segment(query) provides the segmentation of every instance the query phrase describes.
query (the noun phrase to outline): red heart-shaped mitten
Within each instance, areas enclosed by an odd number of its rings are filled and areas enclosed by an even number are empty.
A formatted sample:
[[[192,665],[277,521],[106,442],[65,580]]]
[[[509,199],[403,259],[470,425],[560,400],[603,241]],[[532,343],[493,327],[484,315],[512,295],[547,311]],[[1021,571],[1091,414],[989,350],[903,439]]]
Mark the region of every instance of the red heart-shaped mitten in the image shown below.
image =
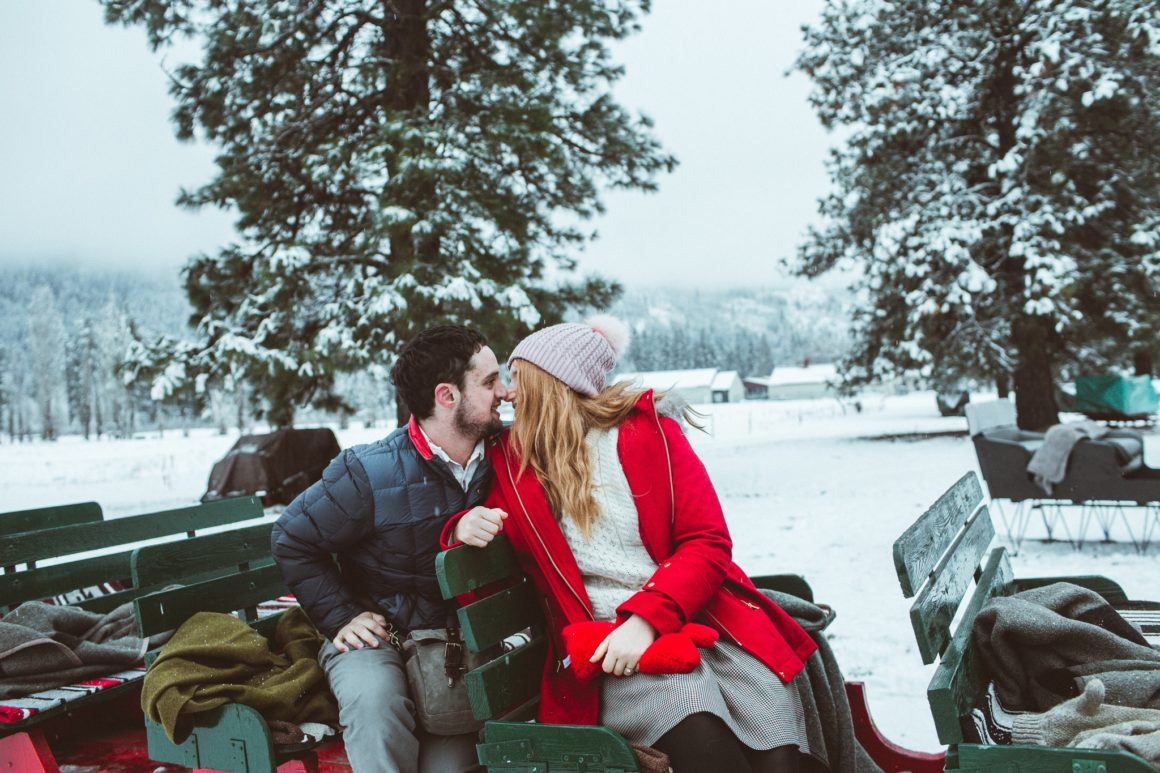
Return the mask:
[[[617,626],[611,621],[586,621],[568,625],[561,631],[570,661],[570,666],[578,680],[587,681],[603,671],[601,662],[593,663],[589,662],[599,645]]]

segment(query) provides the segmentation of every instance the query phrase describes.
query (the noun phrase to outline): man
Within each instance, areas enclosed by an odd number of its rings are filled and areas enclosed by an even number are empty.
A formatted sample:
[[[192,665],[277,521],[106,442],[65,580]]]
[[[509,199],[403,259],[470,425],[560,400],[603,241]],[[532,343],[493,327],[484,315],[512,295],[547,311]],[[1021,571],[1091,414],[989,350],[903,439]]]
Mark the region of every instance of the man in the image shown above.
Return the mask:
[[[289,587],[318,629],[329,639],[318,656],[339,705],[348,756],[355,771],[459,771],[475,766],[474,734],[445,737],[427,735],[416,724],[398,641],[412,629],[448,627],[454,611],[442,600],[434,570],[440,532],[450,515],[480,505],[494,475],[484,455],[483,438],[502,429],[498,409],[506,394],[495,355],[478,332],[462,326],[441,326],[422,331],[406,344],[391,374],[399,397],[413,414],[409,424],[374,443],[348,449],[330,463],[322,478],[292,502],[273,526],[272,553]]]

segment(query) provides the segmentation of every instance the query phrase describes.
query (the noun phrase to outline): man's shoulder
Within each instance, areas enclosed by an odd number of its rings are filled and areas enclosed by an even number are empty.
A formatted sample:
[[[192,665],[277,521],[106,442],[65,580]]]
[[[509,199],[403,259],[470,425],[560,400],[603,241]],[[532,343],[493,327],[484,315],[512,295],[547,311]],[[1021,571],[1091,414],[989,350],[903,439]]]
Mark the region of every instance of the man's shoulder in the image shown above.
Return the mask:
[[[402,457],[413,457],[418,458],[419,454],[408,434],[406,427],[401,427],[374,442],[352,446],[344,451],[360,463],[369,476],[373,477],[388,469],[396,468]]]

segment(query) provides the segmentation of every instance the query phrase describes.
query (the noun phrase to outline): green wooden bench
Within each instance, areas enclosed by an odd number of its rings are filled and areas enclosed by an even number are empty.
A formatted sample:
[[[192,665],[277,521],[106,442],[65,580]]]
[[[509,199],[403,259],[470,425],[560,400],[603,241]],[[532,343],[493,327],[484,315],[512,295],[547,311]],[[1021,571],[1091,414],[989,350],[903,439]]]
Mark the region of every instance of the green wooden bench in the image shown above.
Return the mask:
[[[990,679],[984,664],[972,647],[971,629],[978,612],[989,599],[1064,580],[1094,590],[1113,603],[1128,600],[1119,584],[1103,576],[1048,577],[1015,580],[1004,547],[987,550],[995,534],[978,479],[971,471],[947,491],[895,541],[892,555],[905,598],[917,597],[909,614],[923,663],[938,663],[927,693],[939,741],[948,745],[945,770],[1053,773],[1118,773],[1154,771],[1147,762],[1129,753],[1089,749],[1009,745],[986,745],[968,742],[963,727],[971,728],[971,712],[980,705]],[[972,583],[975,587],[967,599],[956,629],[951,626]]]
[[[144,636],[175,629],[199,611],[234,613],[268,638],[272,635],[282,612],[262,616],[260,606],[287,594],[285,583],[270,554],[270,523],[248,529],[240,529],[174,543],[139,548],[132,556],[133,583],[143,586],[169,584],[174,568],[205,578],[179,587],[156,591],[139,597],[134,601],[137,620]],[[340,765],[346,760],[340,741],[329,738],[322,746],[283,756],[275,751],[269,727],[257,711],[241,704],[228,704],[199,716],[189,737],[181,744],[171,742],[160,725],[145,718],[149,759],[193,768],[252,773],[263,771],[315,770],[323,757]],[[157,652],[146,655],[151,665]]]
[[[7,610],[27,600],[43,599],[106,583],[116,583],[125,586],[123,590],[76,601],[76,605],[98,612],[108,611],[140,594],[129,582],[131,577],[130,557],[135,543],[153,539],[179,536],[194,537],[199,530],[233,524],[262,517],[264,513],[259,497],[241,497],[175,509],[91,523],[83,523],[9,534],[0,545],[0,565],[12,568],[0,575],[0,610]],[[108,548],[113,552],[42,566],[47,561]]]
[[[12,534],[80,524],[100,522],[103,517],[102,509],[96,501],[59,505],[0,513],[0,536],[6,537]]]
[[[176,544],[193,543],[199,530],[260,518],[264,514],[259,498],[247,497],[104,521],[76,523],[8,534],[0,545],[0,564],[11,567],[0,576],[0,610],[8,610],[26,601],[53,598],[87,587],[115,584],[120,590],[77,601],[76,605],[98,612],[106,612],[138,596],[181,578],[178,565],[152,586],[133,583],[133,543],[170,536],[181,537]],[[0,757],[9,754],[39,760],[48,771],[55,766],[47,736],[68,720],[90,716],[114,703],[124,704],[117,711],[133,711],[144,670],[139,668],[115,672],[80,684],[34,693],[22,698],[0,700]],[[99,549],[113,549],[111,553],[44,566],[47,561]],[[94,507],[75,507],[65,518],[93,517]]]
[[[450,599],[504,582],[509,585],[458,609],[458,622],[466,645],[474,652],[496,651],[493,659],[467,673],[465,680],[474,716],[485,721],[477,747],[478,761],[493,773],[546,773],[550,771],[638,771],[636,760],[626,740],[608,728],[597,726],[549,725],[532,722],[538,706],[542,671],[548,645],[542,611],[531,582],[525,577],[505,536],[500,535],[483,550],[463,545],[438,554],[436,572],[443,598]],[[869,716],[861,683],[846,683],[858,739],[876,761],[890,760],[910,770],[930,770],[931,756],[908,751],[882,738]],[[814,593],[801,575],[783,574],[752,578],[757,587],[789,593],[812,602]],[[518,634],[526,634],[512,650],[500,645]]]

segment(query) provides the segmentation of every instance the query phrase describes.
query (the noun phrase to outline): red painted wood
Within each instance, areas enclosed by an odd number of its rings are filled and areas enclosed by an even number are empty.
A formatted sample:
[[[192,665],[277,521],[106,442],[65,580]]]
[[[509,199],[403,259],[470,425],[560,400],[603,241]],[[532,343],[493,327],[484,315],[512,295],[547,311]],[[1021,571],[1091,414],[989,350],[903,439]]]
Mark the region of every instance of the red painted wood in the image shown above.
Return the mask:
[[[887,773],[940,773],[944,770],[945,753],[928,753],[909,750],[895,744],[884,737],[874,723],[866,699],[864,682],[846,682],[847,697],[851,708],[856,737],[871,758]]]
[[[0,739],[0,768],[25,773],[59,773],[59,768],[54,756],[42,734],[36,731],[14,734]]]

